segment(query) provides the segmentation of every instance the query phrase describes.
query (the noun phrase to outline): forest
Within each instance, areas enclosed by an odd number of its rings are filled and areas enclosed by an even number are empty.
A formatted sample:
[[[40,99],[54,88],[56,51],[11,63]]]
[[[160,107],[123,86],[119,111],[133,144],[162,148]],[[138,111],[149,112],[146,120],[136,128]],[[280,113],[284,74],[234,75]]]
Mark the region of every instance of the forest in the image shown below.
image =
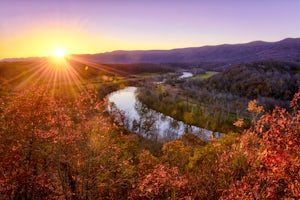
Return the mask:
[[[7,73],[23,72],[24,68],[18,68],[18,65],[29,65],[25,63],[5,63],[5,66],[15,66],[17,70],[1,67],[0,110],[0,199],[224,199],[300,199],[300,136],[300,98],[299,67],[284,63],[264,62],[237,65],[205,78],[172,79],[175,70],[168,65],[155,65],[154,75],[149,75],[152,65],[146,64],[142,67],[137,65],[89,65],[77,64],[77,69],[85,81],[80,87],[43,81],[36,79],[15,91],[14,87],[30,76],[25,72],[17,79],[7,79]],[[139,98],[149,106],[194,124],[199,124],[205,127],[226,133],[221,139],[211,138],[210,142],[204,141],[189,132],[180,138],[164,143],[147,139],[120,126],[115,117],[107,112],[107,101],[104,97],[110,92],[129,85],[145,86],[139,92]],[[153,82],[171,76],[164,84],[149,84]],[[103,71],[91,70],[101,66]],[[125,75],[119,72],[131,71]],[[205,69],[198,72],[207,73]]]
[[[267,61],[260,61],[235,65],[225,70],[218,72],[214,72],[208,71],[202,68],[190,68],[195,75],[194,77],[185,79],[179,79],[175,76],[167,78],[164,84],[155,84],[148,82],[140,88],[138,96],[141,101],[152,108],[182,121],[212,130],[222,132],[237,131],[233,124],[238,118],[244,118],[249,120],[251,116],[247,109],[248,102],[255,99],[263,106],[265,110],[270,111],[277,105],[285,108],[289,108],[289,102],[297,91],[300,84],[300,65],[296,63],[273,61]]]

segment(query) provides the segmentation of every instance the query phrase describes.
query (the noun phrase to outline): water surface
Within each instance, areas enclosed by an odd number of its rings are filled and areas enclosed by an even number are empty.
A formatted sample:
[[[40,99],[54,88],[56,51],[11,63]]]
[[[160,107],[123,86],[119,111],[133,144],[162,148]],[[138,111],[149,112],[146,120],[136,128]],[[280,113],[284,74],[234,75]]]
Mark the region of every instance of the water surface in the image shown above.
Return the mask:
[[[165,115],[152,109],[150,109],[139,101],[136,96],[137,87],[128,87],[112,93],[107,96],[109,104],[113,102],[114,105],[109,107],[108,109],[111,113],[115,113],[115,115],[118,119],[119,122],[131,131],[135,132],[149,138],[155,139],[163,141],[169,141],[178,138],[186,132],[190,132],[194,134],[207,141],[213,136],[217,138],[221,136],[220,133],[216,133],[212,131],[186,124],[184,122],[176,120],[174,118]],[[124,119],[120,116],[118,111],[121,111],[124,117]]]
[[[194,75],[190,72],[182,72],[182,75],[178,77],[180,78],[178,79],[188,78],[193,76]]]

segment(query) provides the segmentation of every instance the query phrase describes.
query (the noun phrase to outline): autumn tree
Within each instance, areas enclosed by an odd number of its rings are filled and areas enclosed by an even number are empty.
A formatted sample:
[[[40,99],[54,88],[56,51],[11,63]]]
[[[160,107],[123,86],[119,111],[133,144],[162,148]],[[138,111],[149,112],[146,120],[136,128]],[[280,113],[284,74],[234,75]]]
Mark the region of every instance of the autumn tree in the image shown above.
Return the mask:
[[[0,137],[1,143],[0,149],[1,165],[1,173],[0,178],[1,182],[1,186],[0,190],[3,197],[23,198],[28,199],[32,198],[37,195],[46,197],[54,194],[61,195],[61,190],[59,186],[58,176],[53,176],[54,171],[52,167],[54,163],[54,148],[51,144],[58,140],[59,135],[57,131],[51,128],[52,121],[51,116],[55,114],[54,108],[55,102],[51,100],[45,101],[46,95],[42,90],[30,90],[15,96],[10,96],[10,99],[5,107],[1,121],[1,133]]]
[[[256,148],[249,149],[245,149],[248,155],[253,155],[248,157],[248,163],[251,164],[251,171],[240,179],[233,183],[229,189],[223,192],[223,199],[299,199],[300,197],[299,183],[300,177],[300,148],[299,150],[300,140],[299,136],[300,132],[300,111],[299,109],[300,90],[295,94],[291,104],[291,110],[283,109],[285,108],[276,107],[272,112],[264,114],[255,124],[254,129],[246,131],[242,137],[242,139],[251,136],[254,140],[248,140],[247,145],[255,144]],[[256,159],[253,158],[255,154]]]
[[[132,165],[137,149],[136,139],[128,135],[121,136],[118,131],[103,114],[107,106],[98,100],[96,91],[88,88],[81,93],[68,93],[67,87],[62,90],[42,87],[33,87],[9,97],[1,115],[0,140],[0,194],[3,199],[62,199],[98,199],[102,197],[118,198],[124,194],[124,189],[130,188],[135,172],[134,166]]]
[[[163,149],[162,147],[163,153],[162,160],[167,163],[168,163],[172,166],[176,166],[177,167],[181,170],[184,171],[189,161],[189,158],[192,153],[192,148],[188,146],[185,146],[181,140],[174,140],[163,145]]]
[[[137,185],[135,185],[134,189],[130,194],[130,199],[165,199],[170,198],[177,199],[181,197],[187,197],[188,191],[186,190],[187,188],[188,181],[186,176],[182,175],[179,171],[177,167],[172,167],[160,164],[153,166],[155,167],[148,172],[150,173],[145,173],[140,175],[138,179]]]

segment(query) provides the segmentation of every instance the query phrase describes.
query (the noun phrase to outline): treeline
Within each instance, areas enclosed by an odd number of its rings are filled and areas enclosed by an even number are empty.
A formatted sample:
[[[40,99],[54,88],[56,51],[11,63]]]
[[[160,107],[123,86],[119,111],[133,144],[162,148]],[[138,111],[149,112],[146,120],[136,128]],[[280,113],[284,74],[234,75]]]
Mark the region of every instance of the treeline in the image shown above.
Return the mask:
[[[259,97],[265,97],[283,100],[291,100],[300,85],[300,65],[294,64],[295,63],[277,62],[266,61],[264,62],[256,62],[248,64],[244,64],[233,67],[225,71],[214,76],[205,83],[205,87],[211,89],[215,89],[221,92],[230,93],[251,99],[255,99]]]
[[[224,71],[216,74],[206,79],[201,79],[201,76],[193,78],[183,79],[178,79],[178,77],[168,77],[164,84],[157,85],[149,83],[144,85],[139,91],[138,98],[149,107],[159,111],[174,118],[191,124],[212,130],[222,132],[227,132],[231,130],[235,130],[233,123],[237,118],[242,117],[248,119],[252,116],[246,109],[249,101],[255,99],[264,106],[265,110],[272,110],[276,104],[287,108],[290,100],[297,90],[300,85],[300,66],[294,63],[271,61],[262,61],[234,66]],[[202,72],[198,70],[199,73],[204,73]]]
[[[151,143],[147,144],[137,136],[114,124],[114,119],[109,117],[103,112],[106,108],[106,104],[98,99],[96,91],[90,88],[76,94],[68,92],[68,88],[57,88],[54,93],[41,86],[27,89],[14,95],[3,92],[0,98],[0,199],[7,199],[187,199],[300,199],[299,183],[300,173],[299,131],[300,120],[299,111],[300,89],[291,102],[291,110],[277,108],[270,113],[260,113],[263,109],[254,101],[249,104],[248,109],[253,115],[253,128],[244,131],[243,135],[235,134],[229,134],[220,140],[213,140],[209,143],[204,142],[192,134],[186,134],[180,139],[163,144],[159,152],[151,153]],[[239,128],[243,129],[243,121],[239,120],[235,125]]]
[[[283,107],[288,107],[288,103],[297,90],[300,85],[300,66],[294,63],[274,61],[263,61],[259,62],[256,62],[234,66],[209,78],[204,80],[196,79],[177,80],[171,80],[170,83],[179,85],[189,94],[201,102],[211,99],[209,103],[213,101],[218,102],[227,102],[226,106],[228,111],[237,113],[234,109],[244,111],[246,107],[246,103],[250,100],[256,99],[268,110],[273,109],[275,105],[279,105]],[[242,114],[246,116],[247,112]]]
[[[77,60],[70,58],[62,62],[49,59],[45,58],[38,59],[30,61],[8,62],[0,62],[0,81],[7,81],[14,84],[19,83],[27,78],[38,75],[43,77],[45,80],[47,77],[47,72],[48,72],[54,69],[59,71],[61,69],[66,68],[71,68],[72,73],[74,73],[81,78],[88,80],[92,80],[100,77],[104,75],[115,76],[129,77],[133,75],[148,73],[159,73],[161,74],[175,71],[172,68],[164,65],[144,63],[134,64],[108,64],[94,63],[85,61]],[[57,68],[53,68],[54,65]]]
[[[141,102],[149,107],[175,119],[185,122],[185,123],[214,131],[221,132],[225,133],[230,131],[235,130],[233,123],[242,113],[240,106],[241,103],[237,101],[231,103],[238,106],[234,110],[238,115],[234,115],[227,109],[228,105],[227,102],[222,99],[217,101],[215,97],[211,98],[212,94],[208,92],[204,92],[191,94],[187,91],[183,90],[177,90],[167,85],[161,84],[156,85],[148,83],[140,88],[138,91],[138,98]],[[201,99],[198,102],[197,99]]]
[[[165,67],[167,67],[178,70],[186,70],[199,69],[210,71],[217,71],[219,72],[229,68],[233,65],[231,64],[226,62],[222,62],[216,61],[215,62],[211,61],[212,62],[205,62],[187,63],[162,63],[161,65]]]
[[[80,75],[87,79],[92,79],[98,77],[102,75],[110,75],[117,76],[130,77],[134,75],[150,73],[163,73],[174,72],[174,69],[170,68],[171,67],[164,66],[157,64],[144,63],[130,64],[112,64],[94,63],[83,61],[70,59],[68,61],[71,65]]]
[[[33,66],[35,66],[35,63],[24,61],[20,61],[16,62],[0,62],[0,83],[4,83],[8,84],[15,83],[13,84],[19,83],[27,78],[35,72],[33,71],[37,71],[38,68]]]
[[[174,72],[175,70],[168,66],[164,65],[147,63],[140,63],[136,64],[104,64],[107,66],[112,67],[110,68],[121,70],[126,72],[130,74],[134,74],[151,73],[163,73]]]

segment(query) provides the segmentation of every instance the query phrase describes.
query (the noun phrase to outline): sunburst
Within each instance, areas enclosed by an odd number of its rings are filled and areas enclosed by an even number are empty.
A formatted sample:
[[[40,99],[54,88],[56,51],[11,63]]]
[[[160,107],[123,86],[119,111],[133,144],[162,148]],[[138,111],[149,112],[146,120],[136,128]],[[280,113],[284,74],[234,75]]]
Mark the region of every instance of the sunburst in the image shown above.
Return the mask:
[[[51,53],[53,56],[59,59],[64,58],[66,54],[66,51],[64,49],[60,48],[55,48]]]

